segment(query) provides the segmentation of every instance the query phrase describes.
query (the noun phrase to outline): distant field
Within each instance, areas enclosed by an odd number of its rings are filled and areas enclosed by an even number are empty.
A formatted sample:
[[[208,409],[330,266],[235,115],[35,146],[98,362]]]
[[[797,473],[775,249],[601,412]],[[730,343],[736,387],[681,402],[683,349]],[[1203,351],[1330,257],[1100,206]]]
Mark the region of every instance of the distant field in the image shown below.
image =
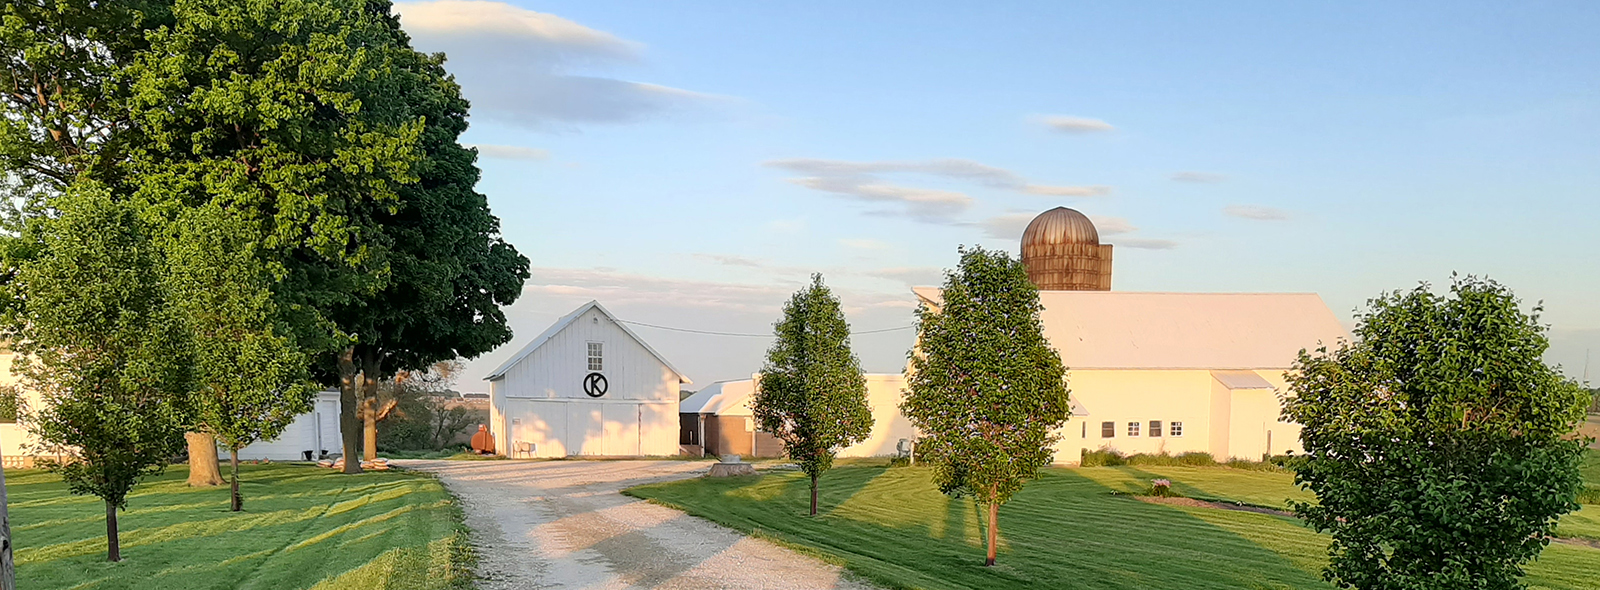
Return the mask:
[[[437,481],[426,475],[391,471],[348,476],[313,467],[282,465],[244,466],[245,512],[229,513],[227,487],[197,489],[185,487],[186,468],[174,468],[162,477],[135,488],[127,511],[120,515],[123,563],[105,562],[104,507],[99,498],[70,495],[56,476],[39,471],[7,470],[6,477],[15,552],[17,587],[26,589],[163,590],[214,589],[446,589],[463,587],[471,576],[464,569],[465,541],[458,507]]]
[[[1293,486],[1291,474],[1204,467],[1111,467],[1048,470],[1001,510],[1002,547],[997,568],[982,568],[982,516],[970,500],[952,500],[937,492],[926,469],[851,466],[834,469],[824,477],[819,518],[804,517],[807,483],[797,472],[772,473],[758,477],[691,480],[632,488],[629,493],[812,552],[879,583],[896,588],[979,589],[1051,587],[1120,588],[1331,588],[1320,579],[1327,539],[1289,517],[1208,508],[1150,504],[1113,493],[1143,489],[1153,477],[1169,478],[1182,494],[1280,508],[1289,497],[1310,497]],[[1600,550],[1553,544],[1529,570],[1528,582],[1536,588],[1593,589],[1600,576]],[[1600,522],[1581,517],[1575,528],[1600,534]]]

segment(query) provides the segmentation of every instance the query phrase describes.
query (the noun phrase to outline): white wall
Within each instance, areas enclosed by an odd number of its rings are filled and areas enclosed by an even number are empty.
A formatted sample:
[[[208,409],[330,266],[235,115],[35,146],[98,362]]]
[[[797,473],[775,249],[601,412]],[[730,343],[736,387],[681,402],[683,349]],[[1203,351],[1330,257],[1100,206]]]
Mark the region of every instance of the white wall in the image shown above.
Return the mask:
[[[596,308],[579,316],[490,383],[491,428],[499,454],[522,456],[516,447],[519,442],[533,443],[535,457],[590,456],[668,456],[677,454],[679,376]],[[602,374],[608,379],[606,395],[596,399],[583,392],[582,384],[588,373],[587,343],[602,342],[604,353]]]
[[[673,403],[620,400],[585,401],[581,400],[511,399],[506,402],[508,440],[534,443],[531,457],[552,458],[571,456],[669,456],[677,454],[677,408]],[[503,454],[510,454],[515,447],[509,444],[502,449]],[[518,451],[517,458],[525,457]]]
[[[338,391],[323,391],[318,393],[312,411],[299,415],[276,439],[256,442],[239,450],[240,460],[304,461],[303,451],[313,451],[313,459],[318,458],[323,450],[332,453],[342,453],[339,425],[340,402]],[[227,449],[219,449],[219,456],[225,463],[229,455]]]
[[[1221,462],[1233,457],[1259,461],[1266,451],[1270,431],[1272,455],[1300,452],[1298,424],[1279,422],[1280,404],[1273,389],[1229,389],[1213,378],[1209,370],[1130,370],[1071,370],[1068,375],[1071,394],[1088,412],[1088,416],[1074,416],[1063,430],[1054,461],[1058,463],[1077,464],[1083,450],[1111,449],[1125,454],[1180,454],[1193,451],[1206,452]],[[1286,388],[1282,370],[1263,369],[1254,372],[1280,391]],[[1101,438],[1101,422],[1114,422],[1114,437]],[[1162,437],[1150,437],[1149,421],[1162,421]],[[1172,436],[1170,430],[1174,421],[1183,423],[1182,436]],[[1140,422],[1139,436],[1129,436],[1128,422]]]
[[[1111,449],[1126,454],[1142,453],[1155,454],[1164,452],[1174,455],[1192,451],[1209,451],[1210,393],[1213,379],[1207,370],[1069,370],[1068,375],[1070,394],[1087,412],[1087,416],[1073,416],[1060,432],[1062,438],[1056,447],[1055,462],[1073,464],[1078,463],[1083,450]],[[1154,419],[1162,422],[1162,437],[1150,437],[1149,423]],[[1102,438],[1102,422],[1113,422],[1113,437]],[[1171,422],[1182,422],[1182,436],[1171,436]],[[1129,436],[1128,422],[1139,422],[1139,436]]]
[[[894,456],[898,453],[898,444],[901,439],[916,440],[916,429],[901,412],[899,405],[904,396],[905,381],[903,376],[894,374],[866,374],[869,403],[874,421],[872,432],[865,441],[841,450],[838,457],[871,457]]]
[[[604,343],[605,366],[602,372],[610,383],[606,399],[621,399],[678,401],[678,378],[641,344],[613,323],[599,309],[590,309],[507,371],[496,388],[501,395],[510,398],[590,399],[581,390],[583,378],[590,372],[587,368],[587,341]]]

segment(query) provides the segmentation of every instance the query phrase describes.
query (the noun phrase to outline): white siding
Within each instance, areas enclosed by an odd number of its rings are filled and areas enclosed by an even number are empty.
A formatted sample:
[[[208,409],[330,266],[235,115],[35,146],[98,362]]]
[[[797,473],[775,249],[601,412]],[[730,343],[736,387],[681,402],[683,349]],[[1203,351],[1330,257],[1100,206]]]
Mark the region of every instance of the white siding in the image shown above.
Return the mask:
[[[531,443],[533,457],[675,455],[677,451],[677,413],[680,376],[598,307],[589,308],[539,344],[490,382],[491,427],[496,438],[497,453],[522,457],[519,443]],[[604,395],[595,399],[583,391],[584,380],[593,371],[604,375],[609,385]],[[589,344],[597,342],[604,346],[602,370],[589,371]]]
[[[508,398],[547,398],[591,399],[582,390],[583,379],[587,374],[587,342],[604,343],[604,370],[600,371],[608,379],[609,387],[604,399],[619,399],[677,401],[678,377],[642,345],[615,324],[598,309],[590,309],[510,368],[498,382],[497,393]]]
[[[507,430],[510,434],[503,452],[510,455],[515,442],[533,443],[532,457],[549,458],[572,456],[661,456],[677,454],[677,413],[673,404],[660,402],[531,399],[527,400],[508,400]]]
[[[335,453],[341,452],[339,424],[339,395],[337,391],[319,391],[312,411],[298,416],[275,440],[261,441],[242,448],[239,453],[240,460],[304,461],[304,451],[312,451],[314,459],[320,456],[320,451]],[[227,449],[220,449],[219,456],[226,462],[228,455]]]

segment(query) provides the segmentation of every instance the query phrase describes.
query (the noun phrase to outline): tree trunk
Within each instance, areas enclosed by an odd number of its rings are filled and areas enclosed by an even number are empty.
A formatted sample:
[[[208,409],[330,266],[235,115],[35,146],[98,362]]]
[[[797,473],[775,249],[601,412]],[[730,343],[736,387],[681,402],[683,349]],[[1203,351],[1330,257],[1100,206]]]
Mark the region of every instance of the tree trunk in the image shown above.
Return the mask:
[[[376,459],[376,414],[375,400],[369,397],[364,397],[361,403],[362,413],[363,452],[361,457],[365,461],[371,461]],[[363,381],[369,381],[364,376]]]
[[[987,540],[987,554],[985,566],[991,566],[995,565],[996,559],[996,549],[998,533],[998,508],[999,504],[996,502],[991,502],[989,506]]]
[[[209,487],[219,485],[224,482],[220,475],[220,467],[215,438],[212,434],[199,432],[186,432],[185,437],[188,449],[188,464],[190,469],[187,481],[187,485],[191,487]]]
[[[120,548],[116,510],[116,505],[109,500],[105,501],[107,512],[106,519],[108,550],[108,561],[113,562],[121,562]]]
[[[357,416],[358,394],[357,396],[358,379],[353,358],[355,348],[351,345],[341,352],[338,360],[340,375],[340,426],[342,445],[342,455],[344,462],[343,473],[349,474],[362,473],[359,457],[361,424]]]
[[[381,364],[378,353],[374,351],[370,351],[362,357],[362,395],[364,447],[363,459],[369,461],[375,460],[377,456],[376,449],[376,430],[378,406],[378,388],[381,371]]]
[[[15,590],[13,550],[10,530],[7,497],[5,486],[4,470],[0,468],[0,590]]]
[[[816,516],[818,504],[817,498],[818,492],[818,476],[814,474],[811,476],[810,495],[810,516]]]
[[[239,488],[239,461],[237,449],[230,449],[231,471],[231,511],[238,512],[242,510],[242,499]]]

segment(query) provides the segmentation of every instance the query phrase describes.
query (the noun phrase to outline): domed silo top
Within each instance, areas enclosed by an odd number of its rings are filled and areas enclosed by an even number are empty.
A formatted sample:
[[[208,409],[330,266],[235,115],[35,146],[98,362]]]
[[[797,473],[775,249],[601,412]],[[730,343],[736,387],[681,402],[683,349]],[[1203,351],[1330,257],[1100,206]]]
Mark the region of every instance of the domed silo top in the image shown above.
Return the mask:
[[[1098,233],[1092,222],[1080,212],[1066,207],[1057,207],[1040,214],[1034,218],[1027,227],[1021,239],[1025,253],[1029,244],[1061,244],[1066,243],[1089,244],[1099,245]]]
[[[1097,231],[1092,222],[1082,213],[1066,207],[1057,207],[1041,214],[1031,221],[1022,235],[1021,257],[1030,279],[1040,290],[1110,290],[1112,245],[1100,245]]]

